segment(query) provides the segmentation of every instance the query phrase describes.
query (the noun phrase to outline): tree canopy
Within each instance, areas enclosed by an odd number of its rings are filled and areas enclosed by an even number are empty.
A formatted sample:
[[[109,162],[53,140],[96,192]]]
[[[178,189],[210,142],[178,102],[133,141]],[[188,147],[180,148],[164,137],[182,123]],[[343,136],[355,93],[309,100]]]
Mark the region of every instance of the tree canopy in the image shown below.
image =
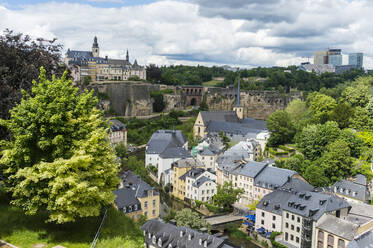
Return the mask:
[[[25,90],[30,93],[32,82],[39,74],[39,69],[42,65],[46,70],[46,77],[50,79],[53,73],[54,74],[60,77],[67,67],[61,64],[61,54],[62,46],[55,43],[56,39],[49,41],[41,38],[36,41],[32,40],[30,36],[19,33],[14,33],[13,31],[6,29],[0,37],[0,118],[4,119],[8,119],[10,116],[9,110],[19,103],[22,97],[21,90]],[[0,128],[0,140],[5,138],[7,135],[4,128]]]
[[[213,201],[214,205],[223,209],[226,211],[232,209],[232,205],[239,199],[240,195],[244,193],[243,189],[239,188],[235,189],[233,186],[231,181],[229,182],[224,182],[223,186],[218,186],[217,192],[218,193],[213,196]]]
[[[211,228],[207,221],[197,213],[188,208],[185,208],[180,211],[176,212],[175,217],[175,221],[176,219],[177,226],[182,226],[189,227],[193,229],[197,229],[198,230],[202,228],[206,228],[210,229]]]
[[[38,82],[34,81],[31,94],[23,91],[23,100],[10,111],[10,120],[1,120],[0,124],[6,127],[11,135],[11,139],[3,144],[4,148],[0,162],[0,170],[5,178],[4,182],[5,188],[12,196],[11,203],[23,209],[26,213],[32,215],[42,211],[47,211],[49,215],[49,221],[58,223],[71,222],[79,217],[98,216],[102,207],[112,203],[114,199],[113,190],[118,186],[118,165],[115,161],[115,154],[107,138],[108,125],[103,118],[102,113],[95,108],[97,101],[92,92],[79,93],[79,89],[72,86],[72,81],[66,78],[67,72],[60,79],[53,76],[52,81],[48,81],[45,69],[41,68]]]

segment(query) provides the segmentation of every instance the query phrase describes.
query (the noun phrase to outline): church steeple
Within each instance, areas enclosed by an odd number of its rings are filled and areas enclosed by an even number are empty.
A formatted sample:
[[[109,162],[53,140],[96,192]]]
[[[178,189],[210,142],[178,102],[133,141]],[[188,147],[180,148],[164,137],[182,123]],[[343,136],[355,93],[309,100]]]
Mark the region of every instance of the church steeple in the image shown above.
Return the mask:
[[[238,118],[242,120],[243,118],[243,107],[241,106],[240,99],[240,75],[239,73],[238,82],[237,95],[236,100],[236,104],[233,109],[236,113]]]
[[[126,61],[129,62],[129,53],[127,48],[126,57]]]
[[[240,76],[239,74],[238,81],[237,95],[236,100],[236,106],[238,107],[242,106],[240,104]]]
[[[92,53],[93,57],[99,57],[99,48],[97,40],[97,38],[95,35],[94,40],[92,47]]]

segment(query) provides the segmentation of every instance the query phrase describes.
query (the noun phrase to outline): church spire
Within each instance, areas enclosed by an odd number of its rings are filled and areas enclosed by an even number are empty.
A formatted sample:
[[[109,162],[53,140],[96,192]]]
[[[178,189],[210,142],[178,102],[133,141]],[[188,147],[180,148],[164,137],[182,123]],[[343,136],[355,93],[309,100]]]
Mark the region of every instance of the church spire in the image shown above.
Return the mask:
[[[129,53],[127,48],[126,57],[126,61],[129,62]]]
[[[238,107],[242,106],[240,104],[240,75],[239,73],[238,82],[237,94],[236,103],[237,108]]]

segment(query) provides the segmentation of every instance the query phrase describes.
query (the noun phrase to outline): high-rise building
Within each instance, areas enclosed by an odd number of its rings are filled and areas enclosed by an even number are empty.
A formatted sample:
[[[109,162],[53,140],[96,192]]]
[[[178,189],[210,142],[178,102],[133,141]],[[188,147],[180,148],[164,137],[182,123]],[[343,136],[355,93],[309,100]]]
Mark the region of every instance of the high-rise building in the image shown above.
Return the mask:
[[[327,53],[328,55],[328,64],[331,64],[335,66],[339,66],[342,65],[342,58],[341,49],[328,49]]]
[[[317,51],[319,52],[314,52],[314,64],[318,65],[323,64],[328,64],[328,53],[325,51]]]
[[[353,65],[357,66],[357,68],[361,69],[363,66],[363,53],[352,53],[350,54],[349,55],[349,65]]]

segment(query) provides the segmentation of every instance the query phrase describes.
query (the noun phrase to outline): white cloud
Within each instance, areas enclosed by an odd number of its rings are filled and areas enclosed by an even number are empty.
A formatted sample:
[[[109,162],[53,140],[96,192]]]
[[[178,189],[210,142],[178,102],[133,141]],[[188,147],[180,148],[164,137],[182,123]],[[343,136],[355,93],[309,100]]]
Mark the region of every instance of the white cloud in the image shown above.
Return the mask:
[[[369,56],[365,58],[365,67],[373,68],[373,33],[369,18],[373,9],[373,3],[366,0],[349,1],[345,0],[307,0],[303,1],[291,0],[267,0],[263,3],[262,16],[243,14],[247,7],[247,1],[235,0],[230,1],[214,0],[215,4],[206,9],[208,0],[200,0],[193,3],[181,1],[161,1],[145,5],[116,8],[99,8],[84,4],[55,2],[26,6],[22,9],[12,10],[5,6],[0,7],[0,30],[8,28],[37,37],[50,38],[56,37],[67,48],[83,50],[89,50],[94,36],[98,38],[102,56],[125,58],[125,49],[129,49],[131,59],[137,58],[140,64],[154,63],[161,64],[227,64],[245,66],[265,66],[299,64],[307,56],[312,56],[313,51],[333,47],[342,48],[345,53],[362,51]],[[250,7],[261,8],[259,1],[250,0]],[[228,9],[234,14],[237,9],[237,16],[227,16],[226,3],[230,2]],[[262,18],[273,12],[276,18]],[[290,10],[295,12],[286,17]],[[102,0],[85,0],[89,1],[104,1]],[[111,2],[122,0],[107,0]]]

